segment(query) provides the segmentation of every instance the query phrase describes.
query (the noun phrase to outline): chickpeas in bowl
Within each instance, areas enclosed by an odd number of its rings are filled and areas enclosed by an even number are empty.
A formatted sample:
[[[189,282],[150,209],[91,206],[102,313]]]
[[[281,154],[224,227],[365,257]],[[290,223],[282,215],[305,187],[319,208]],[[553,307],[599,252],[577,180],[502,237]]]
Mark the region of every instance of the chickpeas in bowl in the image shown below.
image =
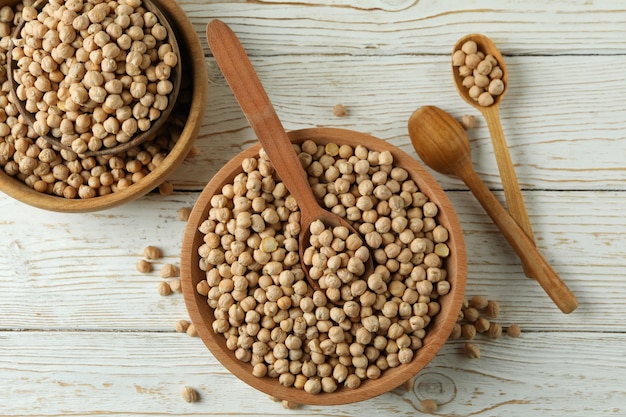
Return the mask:
[[[306,282],[298,254],[299,214],[297,203],[274,173],[270,162],[258,146],[245,150],[225,166],[205,188],[191,214],[183,243],[181,270],[186,303],[193,322],[205,344],[224,366],[250,385],[280,399],[309,404],[339,404],[363,400],[387,392],[413,376],[431,360],[447,338],[458,316],[465,288],[465,249],[460,227],[449,201],[431,176],[416,161],[393,146],[371,136],[343,129],[304,129],[288,133],[308,174],[312,188],[322,205],[350,221],[358,231],[373,257],[375,270],[368,278],[349,275],[342,234],[327,237],[328,244],[320,245],[319,252],[327,259],[338,255],[337,269],[331,271],[320,265],[325,282],[316,291]]]
[[[163,183],[183,161],[191,150],[202,123],[208,97],[208,75],[200,41],[188,18],[176,2],[153,0],[154,5],[169,20],[180,45],[176,59],[182,70],[191,75],[181,80],[181,91],[175,99],[176,105],[168,117],[162,112],[156,121],[161,126],[143,143],[126,142],[132,146],[111,154],[88,155],[75,152],[100,144],[116,132],[114,139],[125,140],[135,124],[139,127],[141,116],[147,111],[148,119],[150,112],[145,101],[158,94],[158,83],[145,83],[146,93],[132,108],[133,95],[141,95],[143,87],[139,86],[147,75],[137,75],[129,84],[128,74],[105,75],[100,71],[101,78],[95,75],[96,62],[103,63],[102,47],[93,51],[93,59],[83,63],[83,75],[91,74],[90,79],[97,84],[101,81],[106,91],[106,84],[128,84],[128,90],[123,89],[118,98],[129,102],[119,109],[105,109],[106,98],[98,111],[81,106],[79,110],[64,113],[70,120],[65,120],[56,109],[61,102],[56,92],[57,104],[47,111],[37,108],[41,114],[35,121],[50,127],[58,124],[61,135],[61,122],[71,142],[62,147],[52,144],[40,136],[32,120],[18,106],[18,98],[10,94],[8,75],[11,71],[8,56],[14,37],[5,35],[0,41],[0,55],[8,58],[3,62],[0,75],[3,87],[0,91],[0,161],[0,190],[29,205],[49,210],[67,212],[88,212],[114,207],[143,196]],[[23,8],[33,7],[33,0],[12,1],[0,8],[0,30],[11,33],[20,24]],[[72,76],[69,70],[77,66],[77,59],[75,55],[56,67],[63,76]],[[161,50],[162,61],[173,59],[166,48]],[[92,127],[79,135],[69,133],[69,123],[74,131]],[[81,139],[80,148],[72,149],[73,139]],[[108,114],[104,120],[93,118],[94,113]],[[127,122],[134,111],[139,118],[134,122]],[[156,71],[156,63],[145,71]],[[94,22],[94,31],[103,24]],[[61,106],[73,101],[69,96]],[[74,91],[77,101],[82,93]],[[107,133],[102,139],[92,138]],[[152,19],[147,11],[142,15]],[[96,85],[93,94],[101,90]],[[111,2],[120,5],[129,2]],[[89,123],[84,122],[86,117],[90,118]],[[38,72],[35,64],[32,71]],[[77,55],[80,48],[74,48]],[[156,47],[152,52],[158,55]]]

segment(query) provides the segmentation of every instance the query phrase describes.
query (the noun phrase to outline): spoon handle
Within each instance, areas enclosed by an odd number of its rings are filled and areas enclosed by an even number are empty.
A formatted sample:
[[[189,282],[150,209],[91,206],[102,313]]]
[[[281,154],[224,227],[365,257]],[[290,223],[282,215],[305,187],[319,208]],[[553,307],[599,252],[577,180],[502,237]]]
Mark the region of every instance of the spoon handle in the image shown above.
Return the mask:
[[[503,207],[476,173],[469,163],[456,173],[462,179],[478,200],[516,252],[524,264],[529,268],[530,272],[561,311],[567,314],[575,310],[579,303],[574,295],[538,250],[533,242],[519,225]]]
[[[531,223],[526,208],[510,154],[508,148],[502,127],[499,115],[498,105],[494,105],[483,109],[483,114],[490,132],[495,155],[501,179],[508,210],[511,216],[519,225],[529,238],[534,242],[534,236]],[[530,268],[525,261],[523,263],[524,272],[528,277],[533,278]]]
[[[277,173],[289,191],[296,199],[303,215],[319,206],[308,182],[306,174],[289,138],[282,125],[245,51],[234,32],[222,21],[214,19],[207,26],[207,37],[209,46],[216,61],[240,106],[263,148],[272,162]]]

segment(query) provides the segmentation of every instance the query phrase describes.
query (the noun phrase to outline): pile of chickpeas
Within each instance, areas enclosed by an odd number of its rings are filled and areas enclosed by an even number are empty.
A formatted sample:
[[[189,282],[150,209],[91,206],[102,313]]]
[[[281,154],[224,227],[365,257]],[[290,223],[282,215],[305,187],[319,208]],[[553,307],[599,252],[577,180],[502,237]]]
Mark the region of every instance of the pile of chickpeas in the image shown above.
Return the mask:
[[[494,103],[494,97],[502,94],[504,90],[503,72],[496,59],[491,55],[487,55],[482,51],[478,50],[476,42],[469,40],[464,42],[460,49],[455,51],[452,56],[452,63],[454,67],[457,67],[459,75],[463,79],[462,84],[468,91],[470,97],[484,107],[488,107]]]
[[[369,276],[359,276],[357,267],[345,281],[327,288],[338,287],[331,297],[326,288],[314,290],[308,283],[300,264],[298,236],[302,232],[298,204],[274,172],[273,166],[262,149],[257,157],[244,159],[240,173],[211,198],[206,218],[199,227],[204,242],[199,248],[199,267],[207,276],[197,284],[196,291],[205,297],[214,314],[213,331],[225,338],[225,344],[239,360],[251,364],[253,376],[278,378],[280,384],[314,394],[333,392],[341,387],[356,388],[366,379],[376,379],[386,370],[411,362],[416,351],[421,348],[430,322],[440,312],[440,298],[450,292],[445,264],[450,252],[447,229],[437,222],[438,207],[421,191],[404,168],[395,165],[391,152],[334,144],[321,145],[309,140],[294,146],[318,200],[329,210],[343,217],[358,231],[363,245],[359,247],[345,230],[325,229],[323,224],[314,225],[318,238],[329,241],[324,257],[328,260],[336,256],[338,270],[349,264],[344,251],[363,247],[371,254],[375,271]],[[324,275],[330,276],[327,263],[317,265]]]
[[[21,21],[24,10],[32,10],[33,0],[26,0],[13,8],[6,6],[0,7],[0,70],[0,165],[5,173],[39,192],[67,198],[91,198],[105,195],[128,188],[143,178],[156,168],[166,157],[178,139],[184,125],[184,115],[189,103],[189,97],[181,94],[178,101],[181,111],[171,116],[162,130],[154,139],[117,154],[85,157],[72,150],[54,147],[41,138],[36,128],[31,127],[20,113],[11,95],[9,85],[6,60],[12,40],[10,34]],[[52,120],[58,115],[51,111],[52,107],[47,107],[48,111],[40,109],[38,121],[44,120],[41,115],[48,114],[45,120]],[[70,69],[73,65],[61,64],[50,75]],[[78,114],[76,121],[86,113],[80,112],[69,112],[65,115]],[[45,97],[39,102],[42,107],[49,106]],[[42,97],[55,96],[53,91],[47,91]],[[96,29],[99,24],[92,24],[85,30]],[[57,109],[60,102],[58,92],[56,96]],[[32,59],[32,66],[41,68],[41,64],[35,65]],[[51,0],[50,5],[59,3]],[[120,0],[119,5],[124,4],[124,0]]]
[[[24,102],[25,110],[35,115],[34,130],[41,135],[50,135],[78,154],[110,148],[129,141],[138,133],[147,131],[168,106],[168,95],[174,90],[170,77],[179,60],[168,37],[168,31],[159,21],[157,15],[145,8],[141,0],[102,1],[98,0],[49,0],[39,12],[34,6],[25,6],[22,11],[23,27],[14,40],[12,57],[17,66],[13,74],[17,86],[16,91],[18,99]]]
[[[345,226],[326,227],[322,221],[316,220],[310,226],[310,246],[305,249],[303,256],[304,265],[309,266],[309,277],[316,283],[320,290],[324,290],[327,298],[332,302],[349,299],[356,290],[351,285],[366,273],[366,264],[370,257],[370,252],[358,233],[352,232]],[[366,281],[360,280],[358,285],[363,287],[367,285]],[[367,279],[373,280],[377,276],[373,275]]]

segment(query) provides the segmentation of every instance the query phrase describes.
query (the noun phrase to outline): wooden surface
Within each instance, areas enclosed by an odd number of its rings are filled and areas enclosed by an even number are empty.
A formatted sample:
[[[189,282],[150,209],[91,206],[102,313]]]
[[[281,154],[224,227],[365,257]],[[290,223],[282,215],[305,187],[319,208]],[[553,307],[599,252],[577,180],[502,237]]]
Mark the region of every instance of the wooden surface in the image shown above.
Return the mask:
[[[209,71],[210,99],[197,143],[201,155],[184,163],[171,178],[177,191],[168,197],[153,194],[124,206],[92,214],[45,213],[0,194],[0,416],[332,415],[415,415],[421,399],[434,398],[440,402],[438,414],[452,416],[577,416],[626,414],[626,287],[624,280],[626,241],[624,156],[626,152],[626,7],[622,1],[478,1],[326,0],[291,2],[268,1],[260,2],[179,0],[204,43]],[[477,339],[483,358],[471,361],[460,354],[463,341],[451,341],[419,376],[412,391],[397,390],[365,402],[341,407],[306,406],[296,411],[287,410],[230,375],[208,352],[200,340],[173,332],[175,321],[188,317],[181,294],[161,298],[156,291],[159,265],[178,262],[184,224],[176,218],[178,208],[192,206],[203,186],[223,164],[254,141],[248,124],[208,52],[203,32],[210,17],[224,19],[239,36],[287,130],[318,126],[345,127],[373,134],[416,156],[408,139],[406,123],[414,109],[431,103],[457,116],[475,114],[478,126],[469,132],[475,169],[504,202],[488,131],[480,114],[457,96],[449,67],[451,46],[463,35],[476,32],[489,34],[506,58],[510,84],[499,111],[535,234],[537,245],[579,299],[580,307],[569,316],[561,313],[533,280],[525,278],[519,260],[461,181],[436,174],[458,212],[468,248],[468,295],[484,295],[501,302],[500,324],[519,323],[523,331],[521,338]],[[165,255],[154,272],[145,276],[135,272],[135,263],[148,243],[161,247]],[[198,388],[202,401],[188,405],[178,394],[183,384]],[[331,107],[342,102],[349,111],[345,118],[334,117]]]

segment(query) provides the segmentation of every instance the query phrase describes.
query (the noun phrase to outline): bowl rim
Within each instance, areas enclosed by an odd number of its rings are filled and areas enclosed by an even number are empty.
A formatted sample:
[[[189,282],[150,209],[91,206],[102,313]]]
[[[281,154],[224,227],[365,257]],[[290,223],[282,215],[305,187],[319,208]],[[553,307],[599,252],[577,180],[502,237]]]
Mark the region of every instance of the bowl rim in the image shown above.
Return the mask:
[[[203,342],[220,363],[243,382],[269,395],[301,404],[318,405],[331,405],[346,404],[369,399],[394,389],[416,374],[432,360],[448,338],[456,321],[464,299],[467,274],[466,250],[462,230],[454,208],[443,190],[432,176],[413,158],[398,148],[374,136],[345,129],[329,128],[310,128],[287,132],[292,142],[301,142],[306,139],[312,139],[318,143],[356,134],[374,139],[374,150],[389,150],[393,154],[395,163],[410,170],[411,176],[431,201],[436,201],[439,208],[438,222],[446,224],[450,231],[449,245],[452,251],[447,266],[449,279],[453,280],[453,290],[443,298],[447,314],[443,315],[444,308],[433,320],[428,328],[423,346],[417,350],[411,362],[384,372],[377,380],[364,380],[359,388],[353,390],[343,388],[333,393],[310,394],[301,389],[279,386],[277,378],[257,378],[251,374],[251,364],[233,360],[233,352],[226,348],[223,336],[214,334],[211,326],[212,310],[208,305],[205,297],[197,293],[194,277],[203,273],[197,267],[200,257],[193,248],[198,246],[203,239],[196,229],[206,217],[206,209],[211,197],[227,181],[231,180],[240,168],[240,159],[257,155],[261,146],[257,143],[241,152],[227,163],[208,183],[198,198],[191,212],[184,234],[181,253],[181,279],[185,302],[190,318]]]
[[[112,208],[140,198],[153,190],[164,181],[180,166],[191,149],[200,129],[204,118],[208,100],[208,76],[204,52],[199,38],[190,20],[177,2],[165,0],[152,0],[164,13],[168,17],[181,46],[185,45],[188,52],[191,68],[198,69],[193,71],[193,89],[189,113],[179,139],[161,163],[140,181],[123,190],[103,196],[99,196],[88,199],[69,199],[36,191],[14,177],[10,176],[0,169],[0,191],[19,201],[34,207],[55,212],[78,213],[92,212]]]

